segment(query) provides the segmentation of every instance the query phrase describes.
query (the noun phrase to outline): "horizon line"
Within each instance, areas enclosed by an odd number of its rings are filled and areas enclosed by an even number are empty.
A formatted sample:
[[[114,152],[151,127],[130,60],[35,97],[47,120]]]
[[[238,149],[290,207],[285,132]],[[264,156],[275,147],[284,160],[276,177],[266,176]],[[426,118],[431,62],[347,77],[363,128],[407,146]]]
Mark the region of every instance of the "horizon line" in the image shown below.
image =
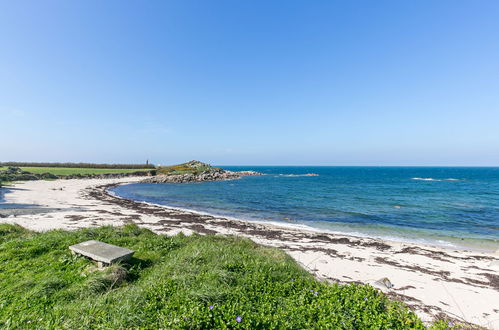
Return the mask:
[[[483,168],[499,168],[499,165],[316,165],[312,164],[296,165],[279,165],[273,164],[257,165],[245,164],[241,165],[227,164],[212,164],[215,166],[241,166],[248,167],[253,166],[264,167],[268,166],[281,167],[303,167],[307,166],[314,167],[461,167],[466,168],[464,167]]]

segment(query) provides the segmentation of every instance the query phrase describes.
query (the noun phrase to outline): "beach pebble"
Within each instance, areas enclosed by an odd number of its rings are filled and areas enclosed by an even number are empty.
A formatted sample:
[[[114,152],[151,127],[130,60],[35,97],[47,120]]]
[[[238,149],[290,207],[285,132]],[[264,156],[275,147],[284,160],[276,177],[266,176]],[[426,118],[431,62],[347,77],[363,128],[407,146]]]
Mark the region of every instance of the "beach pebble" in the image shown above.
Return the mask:
[[[387,290],[392,288],[393,286],[393,285],[390,280],[386,277],[385,277],[378,280],[373,283],[373,286],[378,288],[382,290]]]

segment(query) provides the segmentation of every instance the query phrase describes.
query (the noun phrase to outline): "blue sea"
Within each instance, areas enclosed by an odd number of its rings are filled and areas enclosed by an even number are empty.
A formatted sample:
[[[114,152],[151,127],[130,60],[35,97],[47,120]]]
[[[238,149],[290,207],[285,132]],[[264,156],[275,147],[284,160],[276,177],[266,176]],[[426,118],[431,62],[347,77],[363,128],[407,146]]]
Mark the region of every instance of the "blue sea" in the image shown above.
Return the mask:
[[[433,244],[454,248],[472,248],[484,250],[494,250],[499,248],[499,168],[429,167],[238,167],[221,166],[229,170],[254,170],[266,174],[262,176],[247,176],[238,180],[180,184],[149,184],[141,183],[119,186],[111,189],[116,195],[134,200],[198,211],[211,214],[254,221],[276,222],[292,226],[307,227],[319,231],[345,233],[354,235]],[[301,176],[310,172],[319,176]]]

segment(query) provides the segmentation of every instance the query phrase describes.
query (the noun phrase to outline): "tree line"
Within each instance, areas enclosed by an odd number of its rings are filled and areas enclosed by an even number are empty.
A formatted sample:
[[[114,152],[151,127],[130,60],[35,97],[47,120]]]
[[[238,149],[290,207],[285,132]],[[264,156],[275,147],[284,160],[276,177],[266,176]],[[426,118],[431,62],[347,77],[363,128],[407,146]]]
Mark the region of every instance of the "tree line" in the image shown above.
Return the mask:
[[[151,164],[106,164],[84,163],[55,163],[33,162],[0,162],[0,167],[4,166],[25,167],[46,167],[69,168],[88,168],[111,169],[153,169],[156,167]]]

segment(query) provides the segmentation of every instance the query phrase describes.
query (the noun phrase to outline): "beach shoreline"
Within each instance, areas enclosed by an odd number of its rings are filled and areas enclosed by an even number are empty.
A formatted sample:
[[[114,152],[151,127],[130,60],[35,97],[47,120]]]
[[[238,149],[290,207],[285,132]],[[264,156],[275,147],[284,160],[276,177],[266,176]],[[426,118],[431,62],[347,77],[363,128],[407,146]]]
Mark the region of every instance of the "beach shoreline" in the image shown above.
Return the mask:
[[[379,287],[390,296],[405,302],[426,321],[444,316],[489,328],[499,328],[499,277],[497,273],[498,254],[492,253],[449,249],[421,244],[352,236],[345,234],[327,233],[271,223],[256,222],[216,216],[181,209],[134,201],[115,196],[107,191],[112,186],[141,181],[141,177],[115,179],[95,179],[34,181],[7,187],[4,195],[5,203],[38,205],[39,209],[32,214],[28,211],[11,214],[3,213],[0,222],[18,224],[29,229],[40,231],[55,229],[74,229],[97,226],[133,223],[161,234],[174,235],[181,232],[188,235],[192,233],[234,235],[247,237],[258,243],[283,249],[304,267],[321,279],[342,283],[366,283]],[[393,283],[393,288],[383,288],[377,281],[385,276]]]
[[[112,190],[115,186],[131,184],[129,182],[111,186],[107,189],[107,193],[115,197],[155,206],[164,207],[170,209],[218,218],[222,218],[237,221],[249,222],[259,224],[274,226],[281,228],[302,230],[307,232],[320,233],[361,238],[374,239],[396,243],[402,243],[415,244],[432,248],[441,248],[453,250],[471,251],[489,253],[493,253],[497,251],[499,246],[495,241],[454,237],[414,235],[410,236],[406,235],[398,235],[392,232],[388,232],[381,234],[378,232],[371,232],[357,228],[349,230],[347,229],[343,230],[339,228],[331,227],[330,223],[326,223],[330,226],[313,226],[305,222],[293,221],[266,220],[262,218],[247,218],[236,215],[227,215],[212,213],[206,211],[191,209],[184,207],[135,200],[121,196]]]

